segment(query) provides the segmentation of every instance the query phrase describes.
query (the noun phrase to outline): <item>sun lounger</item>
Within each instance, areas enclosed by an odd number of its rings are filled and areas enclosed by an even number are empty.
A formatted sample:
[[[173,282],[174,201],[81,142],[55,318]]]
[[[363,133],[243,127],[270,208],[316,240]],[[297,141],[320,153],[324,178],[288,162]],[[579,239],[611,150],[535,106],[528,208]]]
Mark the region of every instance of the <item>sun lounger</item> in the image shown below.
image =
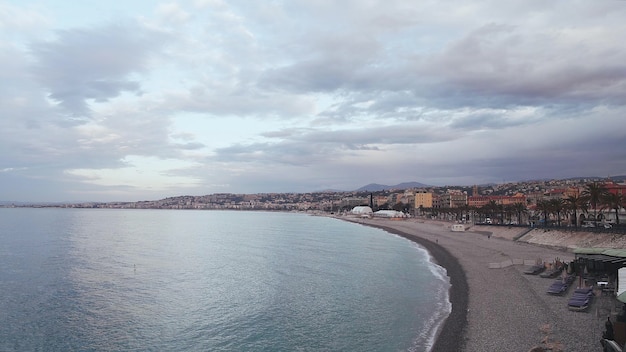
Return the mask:
[[[575,289],[574,294],[593,294],[593,288],[591,287],[586,287],[584,288],[579,288]]]
[[[583,297],[573,297],[568,301],[568,305],[577,306],[583,305],[589,303],[593,297],[587,296]]]
[[[568,308],[571,310],[578,311],[582,311],[587,309],[591,302],[591,298],[586,298],[583,300],[572,300],[568,302]]]
[[[587,288],[582,288],[576,289],[570,298],[568,302],[568,309],[575,311],[583,311],[587,309],[591,303],[594,296],[593,291],[591,287]]]
[[[568,305],[568,309],[572,311],[581,312],[585,311],[588,309],[589,305],[590,302],[586,302],[585,304],[577,305]]]
[[[560,274],[562,272],[562,268],[554,268],[545,271],[539,275],[540,277],[545,278],[554,278]]]
[[[578,302],[582,302],[590,300],[592,297],[593,299],[593,294],[584,295],[582,294],[577,294],[579,295],[574,295],[569,299],[569,303]]]
[[[593,292],[591,288],[580,288],[575,290],[570,299],[570,301],[580,301],[587,300],[593,297]]]
[[[533,265],[524,271],[524,274],[533,275],[537,275],[545,270],[545,269],[544,265]]]
[[[568,284],[560,280],[558,280],[554,282],[553,283],[546,291],[548,294],[559,295],[563,294],[569,288]]]
[[[571,275],[569,275],[563,279],[559,279],[553,282],[548,288],[546,292],[546,293],[554,295],[561,295],[565,293],[569,288],[572,282],[574,281],[575,277]]]

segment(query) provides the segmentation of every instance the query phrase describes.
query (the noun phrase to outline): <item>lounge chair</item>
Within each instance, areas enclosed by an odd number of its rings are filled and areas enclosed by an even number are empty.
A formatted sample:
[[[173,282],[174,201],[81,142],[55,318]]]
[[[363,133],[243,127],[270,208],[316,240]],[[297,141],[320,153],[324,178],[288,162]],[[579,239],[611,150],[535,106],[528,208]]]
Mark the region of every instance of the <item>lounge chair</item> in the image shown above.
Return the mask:
[[[591,303],[591,299],[589,298],[583,301],[574,301],[568,302],[568,309],[572,311],[582,312],[583,311],[587,310],[589,306]]]
[[[583,288],[579,288],[575,289],[574,294],[574,295],[579,294],[589,295],[589,294],[593,295],[593,288],[591,287],[585,287]]]
[[[537,275],[545,270],[545,269],[544,265],[534,265],[524,271],[524,274],[533,275]]]
[[[587,309],[591,303],[594,296],[593,291],[591,287],[587,288],[582,288],[576,289],[570,298],[568,302],[568,308],[573,311],[583,311]]]
[[[558,276],[562,271],[562,267],[558,268],[553,268],[545,271],[539,275],[540,277],[545,278],[554,278]]]
[[[569,275],[563,279],[559,279],[553,282],[549,287],[546,292],[546,293],[554,295],[561,295],[565,293],[569,288],[575,278],[573,275]]]
[[[545,291],[549,294],[558,295],[560,295],[567,291],[569,287],[569,285],[561,280],[556,280],[558,281],[553,282],[551,286]]]

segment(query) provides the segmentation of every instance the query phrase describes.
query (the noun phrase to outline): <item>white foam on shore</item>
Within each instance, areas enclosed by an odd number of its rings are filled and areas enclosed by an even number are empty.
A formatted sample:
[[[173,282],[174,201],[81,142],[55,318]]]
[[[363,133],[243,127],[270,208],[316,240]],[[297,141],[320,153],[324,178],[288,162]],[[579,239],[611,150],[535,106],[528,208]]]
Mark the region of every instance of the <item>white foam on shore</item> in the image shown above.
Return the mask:
[[[423,348],[424,340],[428,351],[432,349],[444,323],[452,311],[452,306],[449,293],[451,287],[450,280],[447,274],[447,270],[435,262],[430,252],[417,243],[411,241],[417,250],[427,255],[429,259],[428,269],[435,277],[439,282],[436,284],[437,290],[432,294],[443,299],[437,301],[436,305],[435,314],[428,319],[426,323],[427,329],[420,332],[414,340],[413,346],[408,351],[415,352]]]
[[[451,286],[450,279],[447,273],[447,269],[437,263],[429,251],[420,244],[404,236],[399,235],[388,230],[381,229],[387,233],[409,241],[418,252],[422,252],[428,259],[429,264],[427,266],[428,269],[438,282],[436,291],[431,294],[443,298],[437,301],[435,312],[427,321],[425,325],[427,329],[418,332],[413,341],[412,347],[407,350],[411,352],[423,351],[425,346],[427,351],[431,351],[446,320],[452,311],[452,304],[450,300],[450,290]],[[372,225],[356,221],[352,222],[363,225]]]

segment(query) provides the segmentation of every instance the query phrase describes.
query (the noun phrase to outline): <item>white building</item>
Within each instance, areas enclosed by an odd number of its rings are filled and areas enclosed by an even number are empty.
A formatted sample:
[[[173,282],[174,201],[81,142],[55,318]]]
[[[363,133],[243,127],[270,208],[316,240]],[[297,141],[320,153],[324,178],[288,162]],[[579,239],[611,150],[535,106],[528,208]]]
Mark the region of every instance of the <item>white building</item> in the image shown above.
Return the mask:
[[[379,210],[373,214],[375,218],[376,217],[395,218],[403,218],[407,217],[407,215],[401,212],[394,210]]]
[[[373,213],[373,211],[371,207],[367,206],[355,206],[351,211],[352,214],[354,215],[371,217]]]

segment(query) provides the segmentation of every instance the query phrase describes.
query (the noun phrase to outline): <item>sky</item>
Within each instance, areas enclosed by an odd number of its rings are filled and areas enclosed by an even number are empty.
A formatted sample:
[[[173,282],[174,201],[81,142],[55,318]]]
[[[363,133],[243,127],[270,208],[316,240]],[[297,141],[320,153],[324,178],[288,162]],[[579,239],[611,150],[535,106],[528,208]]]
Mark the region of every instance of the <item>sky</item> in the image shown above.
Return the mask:
[[[171,196],[228,193],[312,192],[326,190],[353,190],[370,183],[393,184],[412,181],[439,186],[626,174],[626,1],[616,0],[487,0],[483,1],[451,0],[325,0],[251,1],[247,0],[123,1],[0,0],[0,200],[29,202],[68,201],[126,201],[155,200]]]

